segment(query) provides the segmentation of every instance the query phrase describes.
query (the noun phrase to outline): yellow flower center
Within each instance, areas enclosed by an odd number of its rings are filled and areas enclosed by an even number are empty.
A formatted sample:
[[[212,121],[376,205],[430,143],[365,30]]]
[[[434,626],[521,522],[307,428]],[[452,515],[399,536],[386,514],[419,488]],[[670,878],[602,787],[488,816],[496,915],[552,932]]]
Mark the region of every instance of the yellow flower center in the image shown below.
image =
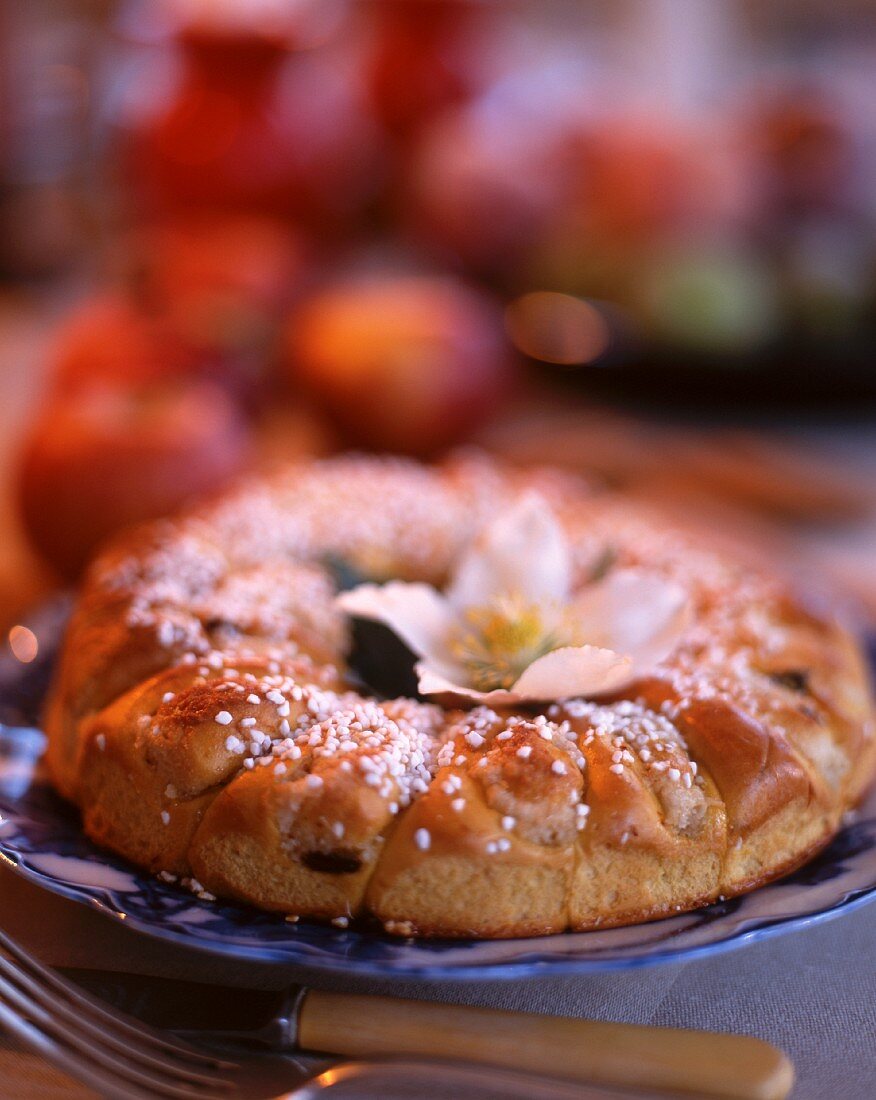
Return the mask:
[[[549,616],[551,623],[546,622],[545,609],[537,605],[527,603],[520,597],[512,594],[496,597],[487,604],[467,609],[460,625],[450,639],[450,648],[452,655],[466,667],[472,686],[481,691],[510,688],[528,666],[540,657],[565,644],[557,635],[553,627],[554,616]]]

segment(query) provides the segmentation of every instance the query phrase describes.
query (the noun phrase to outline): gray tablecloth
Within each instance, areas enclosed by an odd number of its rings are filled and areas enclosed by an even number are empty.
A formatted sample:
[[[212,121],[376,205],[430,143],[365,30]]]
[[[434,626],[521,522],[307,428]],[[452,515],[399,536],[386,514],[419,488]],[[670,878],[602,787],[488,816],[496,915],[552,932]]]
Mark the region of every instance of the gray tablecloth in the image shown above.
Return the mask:
[[[543,979],[515,982],[424,984],[401,980],[378,982],[322,978],[275,965],[241,964],[150,941],[81,906],[50,897],[0,867],[0,923],[52,964],[126,971],[253,988],[279,988],[294,977],[322,986],[546,1013],[650,1024],[743,1032],[767,1039],[785,1050],[794,1060],[798,1078],[793,1100],[873,1100],[876,1095],[876,903],[809,929],[783,935],[709,959],[585,978]],[[72,1098],[86,1095],[7,1043],[0,1051],[0,1095],[5,1100]]]

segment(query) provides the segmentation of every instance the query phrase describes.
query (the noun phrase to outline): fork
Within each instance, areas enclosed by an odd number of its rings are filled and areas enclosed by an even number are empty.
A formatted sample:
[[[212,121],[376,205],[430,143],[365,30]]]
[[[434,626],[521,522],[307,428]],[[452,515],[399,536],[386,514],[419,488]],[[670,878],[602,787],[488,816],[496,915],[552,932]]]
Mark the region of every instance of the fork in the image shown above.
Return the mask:
[[[237,1063],[197,1050],[107,1007],[32,958],[1,930],[0,957],[0,1023],[29,1047],[101,1094],[124,1100],[156,1100],[161,1097],[182,1100],[213,1100],[238,1093],[233,1074],[240,1069]]]
[[[336,1085],[358,1088],[369,1095],[427,1095],[439,1080],[459,1100],[483,1100],[486,1096],[511,1100],[646,1100],[644,1093],[618,1092],[489,1067],[446,1062],[439,1065],[423,1060],[349,1061],[326,1068],[325,1059],[260,1056],[247,1065],[202,1052],[108,1006],[37,961],[0,930],[0,1024],[30,1048],[81,1082],[114,1100],[222,1100],[254,1095],[254,1084],[263,1097],[283,1089],[281,1100],[313,1100]],[[281,1030],[288,1038],[290,1025],[284,1013],[262,1037],[278,1043]]]

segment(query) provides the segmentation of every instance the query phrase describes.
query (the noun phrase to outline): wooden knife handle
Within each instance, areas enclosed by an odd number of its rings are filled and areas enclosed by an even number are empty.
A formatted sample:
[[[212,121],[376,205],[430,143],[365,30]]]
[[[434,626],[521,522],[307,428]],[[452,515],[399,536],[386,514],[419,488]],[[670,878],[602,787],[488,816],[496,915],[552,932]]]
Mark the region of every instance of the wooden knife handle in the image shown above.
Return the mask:
[[[407,1055],[476,1062],[599,1084],[687,1092],[736,1100],[781,1100],[790,1092],[794,1076],[792,1064],[781,1051],[757,1038],[709,1032],[589,1021],[397,999],[309,990],[300,1009],[298,1039],[303,1049],[361,1057]]]

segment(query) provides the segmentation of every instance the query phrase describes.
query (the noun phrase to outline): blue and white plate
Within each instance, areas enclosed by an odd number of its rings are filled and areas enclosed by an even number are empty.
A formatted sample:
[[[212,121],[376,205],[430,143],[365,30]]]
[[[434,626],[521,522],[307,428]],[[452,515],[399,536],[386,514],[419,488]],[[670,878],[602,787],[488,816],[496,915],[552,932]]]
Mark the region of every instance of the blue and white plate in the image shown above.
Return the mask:
[[[684,960],[725,950],[839,915],[876,898],[876,790],[857,811],[826,850],[795,874],[741,897],[662,921],[603,931],[500,941],[406,941],[365,930],[341,930],[304,921],[291,925],[279,917],[237,905],[201,901],[179,887],[169,885],[94,847],[82,836],[77,816],[41,781],[38,763],[45,739],[32,725],[0,725],[0,859],[37,886],[87,905],[148,936],[235,958],[302,966],[318,971],[375,976],[397,975],[424,979],[507,978],[578,974]],[[45,660],[39,669],[0,667],[0,717],[8,723],[29,713],[47,674]],[[42,624],[41,643],[54,631]]]

